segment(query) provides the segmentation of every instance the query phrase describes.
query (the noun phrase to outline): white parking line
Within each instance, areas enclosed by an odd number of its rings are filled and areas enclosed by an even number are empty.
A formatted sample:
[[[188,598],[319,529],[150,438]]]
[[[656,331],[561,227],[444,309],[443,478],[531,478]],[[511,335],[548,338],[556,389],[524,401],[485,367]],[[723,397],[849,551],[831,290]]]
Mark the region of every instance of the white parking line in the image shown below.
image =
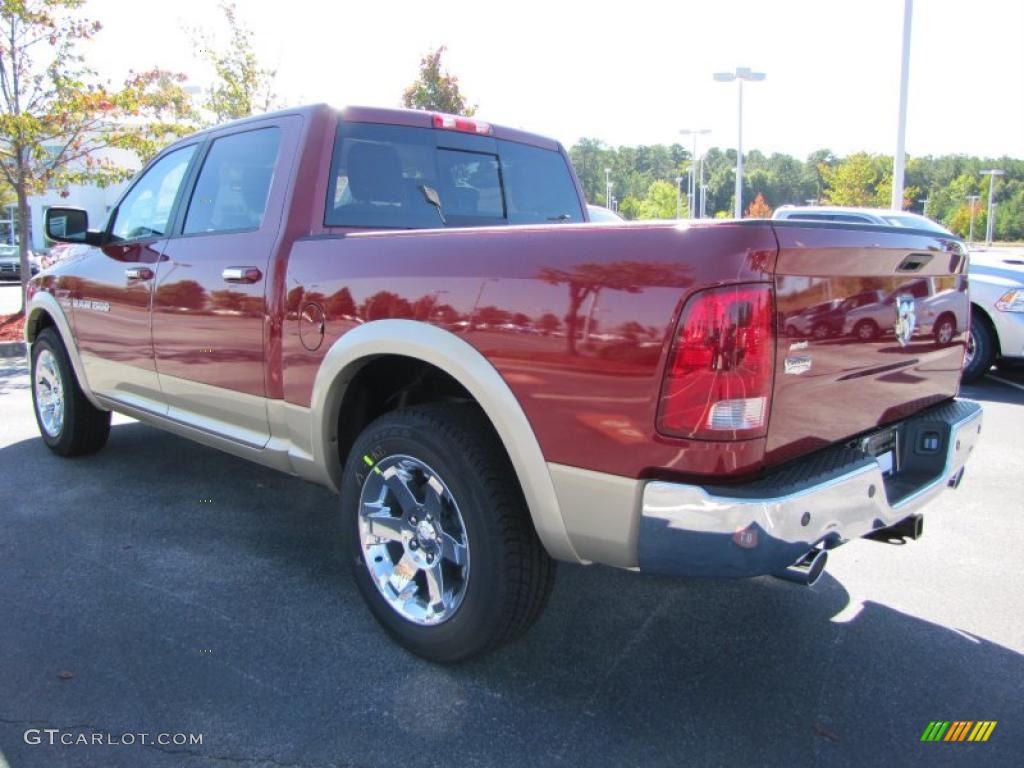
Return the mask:
[[[988,378],[990,378],[994,380],[1020,390],[1024,391],[1024,385],[1011,381],[1005,379],[991,374],[987,374]]]

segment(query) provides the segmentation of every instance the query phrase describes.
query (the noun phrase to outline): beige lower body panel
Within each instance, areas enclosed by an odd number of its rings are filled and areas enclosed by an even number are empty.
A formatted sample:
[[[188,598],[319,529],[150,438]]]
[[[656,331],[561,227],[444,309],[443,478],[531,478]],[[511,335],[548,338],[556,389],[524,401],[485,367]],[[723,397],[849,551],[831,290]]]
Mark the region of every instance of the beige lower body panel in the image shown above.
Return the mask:
[[[310,446],[312,433],[310,409],[276,400],[272,400],[179,379],[170,379],[170,407],[144,400],[98,395],[97,399],[102,407],[128,415],[140,421],[205,445],[260,464],[338,490],[328,474],[314,461]],[[225,422],[222,407],[230,400],[232,412],[240,414],[240,423],[233,424]],[[170,377],[161,377],[166,386]]]
[[[156,413],[166,413],[167,408],[162,398],[159,381],[156,371],[96,356],[86,352],[80,355],[84,377],[92,394],[98,398],[108,398],[133,407]]]
[[[576,552],[582,560],[622,567],[635,567],[637,563],[637,547],[641,504],[644,481],[553,463],[547,463],[566,530]]]
[[[256,448],[264,448],[270,440],[267,398],[172,376],[161,374],[159,378],[164,399],[168,407],[167,416],[171,419],[226,438],[232,441]]]

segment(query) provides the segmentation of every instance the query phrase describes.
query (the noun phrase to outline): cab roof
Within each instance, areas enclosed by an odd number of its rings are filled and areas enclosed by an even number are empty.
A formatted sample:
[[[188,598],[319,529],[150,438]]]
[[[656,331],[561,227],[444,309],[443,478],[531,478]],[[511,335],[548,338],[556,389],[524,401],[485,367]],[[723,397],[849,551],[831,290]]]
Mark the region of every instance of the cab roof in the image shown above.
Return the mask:
[[[345,122],[386,124],[412,127],[435,128],[434,116],[444,114],[437,111],[359,106],[349,106],[339,109],[325,103],[318,103],[256,115],[210,127],[193,133],[187,138],[192,138],[226,128],[286,115],[303,115],[315,118],[329,114],[340,116]],[[550,138],[508,127],[486,122],[490,129],[489,135],[499,139],[517,142],[555,151],[563,151],[560,143]],[[460,121],[481,122],[474,118],[460,118]]]

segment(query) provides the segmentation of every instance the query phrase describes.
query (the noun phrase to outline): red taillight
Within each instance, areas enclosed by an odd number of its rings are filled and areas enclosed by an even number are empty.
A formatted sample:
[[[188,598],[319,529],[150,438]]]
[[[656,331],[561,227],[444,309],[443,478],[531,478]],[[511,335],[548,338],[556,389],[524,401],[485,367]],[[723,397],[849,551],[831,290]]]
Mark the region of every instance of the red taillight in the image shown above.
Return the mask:
[[[773,378],[775,343],[773,296],[769,285],[737,285],[702,291],[689,299],[683,310],[666,371],[659,408],[658,426],[659,432],[678,437],[712,439],[733,439],[763,436],[766,432]]]
[[[452,130],[483,135],[489,135],[493,132],[490,124],[484,122],[472,120],[464,117],[454,115],[439,113],[433,114],[433,127],[439,129]]]

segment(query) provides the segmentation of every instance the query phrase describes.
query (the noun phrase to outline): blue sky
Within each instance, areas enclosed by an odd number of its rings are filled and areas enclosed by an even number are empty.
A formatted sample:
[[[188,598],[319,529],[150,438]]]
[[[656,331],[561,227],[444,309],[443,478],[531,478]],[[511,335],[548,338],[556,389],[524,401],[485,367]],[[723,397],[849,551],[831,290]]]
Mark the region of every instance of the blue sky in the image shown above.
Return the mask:
[[[403,88],[415,77],[420,55],[433,46],[448,45],[447,63],[484,119],[547,134],[568,144],[585,135],[613,144],[672,143],[681,127],[711,127],[710,144],[731,148],[736,142],[736,86],[712,82],[712,72],[747,66],[767,73],[767,80],[746,87],[744,102],[744,147],[803,155],[825,146],[842,155],[857,150],[891,153],[895,144],[903,0],[759,0],[594,3],[567,1],[496,3],[458,1],[349,3],[290,0],[286,3],[238,0],[239,16],[252,28],[261,57],[279,70],[277,90],[286,103],[397,105]],[[911,155],[956,153],[1024,158],[1024,3],[1019,0],[916,0],[914,10],[907,147]],[[103,74],[117,79],[128,70],[157,66],[185,72],[202,85],[210,76],[195,59],[183,27],[220,24],[215,0],[140,4],[120,0],[88,0],[85,13],[104,22],[104,29],[86,52]]]

